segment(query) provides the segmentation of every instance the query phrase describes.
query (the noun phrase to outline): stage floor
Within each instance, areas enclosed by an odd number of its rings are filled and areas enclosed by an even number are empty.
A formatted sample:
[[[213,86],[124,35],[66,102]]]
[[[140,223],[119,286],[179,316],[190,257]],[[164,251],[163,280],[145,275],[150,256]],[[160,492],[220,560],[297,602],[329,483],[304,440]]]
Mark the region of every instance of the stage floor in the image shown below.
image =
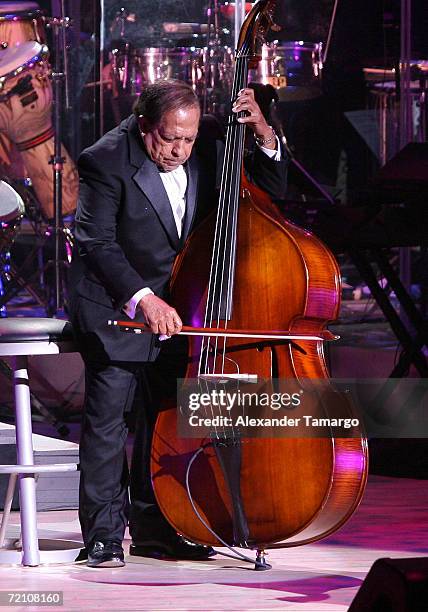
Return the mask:
[[[0,570],[1,583],[0,590],[64,590],[64,603],[62,607],[48,607],[52,610],[113,610],[117,612],[124,610],[222,611],[231,610],[286,610],[304,612],[337,612],[346,611],[374,561],[384,557],[401,558],[405,557],[428,556],[428,481],[371,476],[361,505],[349,522],[337,533],[319,543],[296,548],[271,551],[268,559],[273,566],[272,571],[254,572],[252,566],[219,556],[207,562],[179,562],[129,558],[126,567],[117,569],[91,569],[79,564],[40,566],[36,568],[23,568],[19,566],[3,566]],[[72,539],[79,539],[79,528],[76,510],[39,513],[39,531],[41,537]],[[18,534],[18,514],[14,512],[7,536],[12,537]]]

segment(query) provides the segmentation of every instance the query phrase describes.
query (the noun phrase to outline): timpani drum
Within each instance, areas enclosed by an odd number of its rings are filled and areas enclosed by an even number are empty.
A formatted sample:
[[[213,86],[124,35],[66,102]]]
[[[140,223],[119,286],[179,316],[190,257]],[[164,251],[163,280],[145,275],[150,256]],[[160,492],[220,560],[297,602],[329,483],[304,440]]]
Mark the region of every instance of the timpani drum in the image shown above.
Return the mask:
[[[249,81],[272,85],[278,92],[279,99],[284,101],[307,100],[321,95],[322,57],[322,43],[309,43],[301,41],[280,42],[276,41],[270,44],[264,44],[262,48],[262,57],[256,68],[249,71]]]
[[[228,47],[223,47],[219,49],[188,47],[165,48],[161,47],[141,48],[134,48],[129,43],[121,42],[110,53],[110,71],[106,80],[112,83],[113,98],[119,98],[123,96],[137,96],[148,85],[160,80],[173,78],[184,81],[191,85],[200,100],[205,112],[216,112],[228,101],[232,85],[234,60],[232,50]]]
[[[118,92],[134,95],[138,95],[144,87],[157,81],[172,78],[181,80],[195,86],[198,78],[198,69],[201,63],[201,49],[190,48],[186,47],[168,48],[155,47],[134,49],[131,45],[126,44],[111,51],[112,80]]]

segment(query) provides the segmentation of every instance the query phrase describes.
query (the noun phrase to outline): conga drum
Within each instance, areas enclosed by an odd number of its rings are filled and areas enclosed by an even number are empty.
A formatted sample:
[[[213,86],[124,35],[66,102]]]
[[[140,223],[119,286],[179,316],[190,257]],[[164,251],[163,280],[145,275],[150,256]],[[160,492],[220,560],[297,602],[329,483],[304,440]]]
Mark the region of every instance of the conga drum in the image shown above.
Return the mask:
[[[44,23],[42,13],[39,6],[36,2],[29,2],[13,1],[11,2],[0,2],[0,42],[5,43],[9,46],[16,46],[26,41],[33,40],[42,43],[46,42]]]
[[[46,219],[53,219],[54,213],[53,176],[51,161],[54,151],[54,132],[51,115],[52,105],[52,86],[49,78],[48,47],[35,39],[44,40],[43,24],[40,20],[35,3],[21,3],[27,7],[21,13],[13,12],[20,3],[0,3],[0,38],[9,45],[0,50],[0,169],[2,174],[12,179],[29,178],[39,202],[41,211]],[[74,163],[63,145],[62,156],[65,160],[63,174],[62,215],[72,214],[76,207],[78,191],[78,174]],[[5,4],[9,13],[3,14]],[[8,18],[16,15],[16,21]],[[24,40],[26,35],[34,38]]]

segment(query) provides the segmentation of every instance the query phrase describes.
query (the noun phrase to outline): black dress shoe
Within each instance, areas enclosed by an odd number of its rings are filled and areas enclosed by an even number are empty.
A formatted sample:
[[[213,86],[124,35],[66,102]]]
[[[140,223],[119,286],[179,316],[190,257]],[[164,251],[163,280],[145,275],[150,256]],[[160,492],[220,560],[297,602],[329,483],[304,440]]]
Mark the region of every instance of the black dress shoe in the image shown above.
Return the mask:
[[[102,541],[96,541],[88,547],[88,554],[87,567],[106,567],[110,568],[121,567],[125,565],[124,558],[124,552],[120,543],[110,540],[106,540]]]
[[[130,556],[137,556],[164,559],[203,560],[207,560],[217,553],[212,547],[197,544],[186,539],[182,536],[177,534],[176,536],[165,541],[152,539],[153,540],[131,544],[129,552]]]

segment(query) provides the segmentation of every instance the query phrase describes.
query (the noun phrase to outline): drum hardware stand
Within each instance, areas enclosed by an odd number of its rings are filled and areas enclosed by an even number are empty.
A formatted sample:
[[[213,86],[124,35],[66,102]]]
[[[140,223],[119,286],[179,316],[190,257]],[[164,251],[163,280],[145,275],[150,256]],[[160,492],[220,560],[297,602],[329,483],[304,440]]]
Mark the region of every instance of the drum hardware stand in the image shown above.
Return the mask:
[[[427,128],[428,126],[428,110],[427,97],[428,93],[427,80],[427,76],[419,66],[415,66],[411,76],[419,81],[419,98],[418,102],[420,115],[419,118],[419,130],[418,128],[420,142],[426,142],[428,134]]]
[[[128,20],[129,14],[123,6],[119,11],[116,12],[115,17],[109,29],[111,35],[118,24],[120,28],[119,36],[122,41],[125,37],[125,29],[126,21]]]
[[[0,317],[7,317],[7,313],[5,305],[2,301],[5,291],[4,280],[7,280],[7,276],[9,275],[10,265],[10,255],[8,249],[5,253],[0,250]]]
[[[46,226],[46,222],[41,214],[39,205],[33,193],[21,187],[29,188],[32,184],[28,178],[23,181],[18,180],[12,181],[12,186],[23,199],[25,206],[25,216],[33,227],[36,243],[25,257],[23,262],[18,267],[11,262],[8,254],[13,244],[13,240],[6,235],[4,239],[0,241],[0,278],[3,282],[3,286],[0,290],[0,313],[4,312],[6,317],[5,306],[10,300],[16,297],[22,289],[26,290],[38,305],[48,312],[48,301],[46,293],[45,271],[46,267],[43,260],[43,249],[50,237]],[[11,232],[19,231],[16,225],[10,228]],[[36,259],[39,265],[35,271],[33,265]],[[66,235],[67,240],[70,240]]]
[[[31,281],[33,276],[40,273],[37,269],[31,276],[25,276],[25,267],[34,260],[33,256],[34,252],[34,248],[25,260],[23,265],[18,269],[13,264],[9,264],[9,268],[4,275],[8,281],[8,285],[3,287],[3,291],[0,295],[0,309],[3,309],[5,305],[19,293],[21,289],[25,289],[34,299],[39,305],[46,309],[46,303],[45,298]],[[22,272],[24,268],[24,273]]]
[[[54,260],[47,263],[47,268],[54,267],[54,291],[49,300],[48,309],[49,316],[57,317],[58,312],[64,305],[65,287],[64,270],[69,263],[63,258],[66,251],[66,236],[62,219],[62,189],[63,167],[65,159],[62,155],[61,147],[62,135],[62,88],[63,82],[67,82],[67,66],[65,36],[65,31],[71,24],[70,18],[61,16],[50,19],[48,24],[52,30],[54,42],[55,62],[54,69],[52,73],[53,89],[54,123],[54,154],[50,161],[53,171],[54,204],[55,218],[54,224],[55,246]],[[61,63],[61,52],[63,56],[63,71]],[[64,3],[60,3],[62,13]]]
[[[48,284],[45,273],[51,265],[49,261],[45,264],[43,258],[43,248],[49,244],[53,235],[52,229],[46,226],[46,221],[41,214],[40,208],[34,195],[28,190],[24,193],[16,183],[22,181],[16,181],[11,184],[21,196],[25,204],[25,215],[33,228],[36,242],[22,262],[18,267],[9,261],[8,253],[14,241],[6,235],[2,240],[0,235],[0,281],[3,281],[3,288],[0,283],[0,316],[6,316],[6,313],[2,315],[5,305],[19,294],[22,289],[26,290],[38,305],[49,313],[49,295]],[[65,252],[69,261],[74,240],[69,228],[62,227],[62,232]],[[24,180],[25,188],[32,184]],[[36,259],[38,264],[36,271],[33,264]],[[16,226],[8,229],[13,233]]]
[[[210,0],[207,9],[207,59],[205,69],[202,104],[202,114],[206,114],[208,111],[208,85],[209,75],[213,73],[207,68],[210,64],[219,61],[219,49],[220,45],[219,26],[219,13],[218,0]],[[212,37],[211,29],[212,21],[212,15],[214,18],[214,37]],[[211,59],[211,50],[213,53],[213,59]]]
[[[401,0],[400,43],[400,86],[399,99],[400,119],[400,150],[410,142],[414,141],[413,132],[413,105],[411,93],[411,62],[412,40],[412,0]],[[400,247],[399,252],[399,262],[400,280],[408,292],[411,284],[411,254],[410,247]],[[409,323],[405,313],[405,321]]]
[[[19,269],[11,263],[10,252],[13,242],[15,236],[19,227],[19,218],[6,228],[0,236],[0,316],[7,316],[6,307],[7,302],[18,294],[21,288],[25,288],[39,305],[45,307],[45,301],[38,289],[29,282],[29,277],[26,273],[26,268],[33,263],[35,254],[37,247],[32,248],[30,252]],[[41,235],[40,229],[35,227],[37,237]],[[25,203],[28,198],[28,196],[22,198]],[[26,205],[26,211],[30,212]]]
[[[120,106],[120,92],[124,93],[129,89],[131,95],[135,94],[133,83],[133,70],[132,63],[133,45],[125,39],[125,27],[130,15],[125,8],[121,8],[117,13],[109,30],[111,35],[117,26],[119,26],[119,38],[113,42],[117,43],[110,53],[112,65],[112,88],[111,105],[115,122],[119,124],[123,118]],[[123,54],[123,66],[119,65],[120,57],[120,50]]]
[[[120,28],[119,35],[119,41],[120,45],[125,52],[124,57],[124,63],[121,74],[118,64],[118,52],[122,49],[118,48],[112,49],[111,53],[112,55],[112,67],[114,75],[120,75],[119,81],[123,90],[127,88],[131,77],[130,72],[130,55],[132,51],[130,43],[125,40],[125,25],[129,15],[125,8],[121,8],[117,13],[110,28],[110,34],[112,34],[117,24]],[[118,97],[119,93],[115,79],[114,78],[112,83],[113,89],[113,97]]]

